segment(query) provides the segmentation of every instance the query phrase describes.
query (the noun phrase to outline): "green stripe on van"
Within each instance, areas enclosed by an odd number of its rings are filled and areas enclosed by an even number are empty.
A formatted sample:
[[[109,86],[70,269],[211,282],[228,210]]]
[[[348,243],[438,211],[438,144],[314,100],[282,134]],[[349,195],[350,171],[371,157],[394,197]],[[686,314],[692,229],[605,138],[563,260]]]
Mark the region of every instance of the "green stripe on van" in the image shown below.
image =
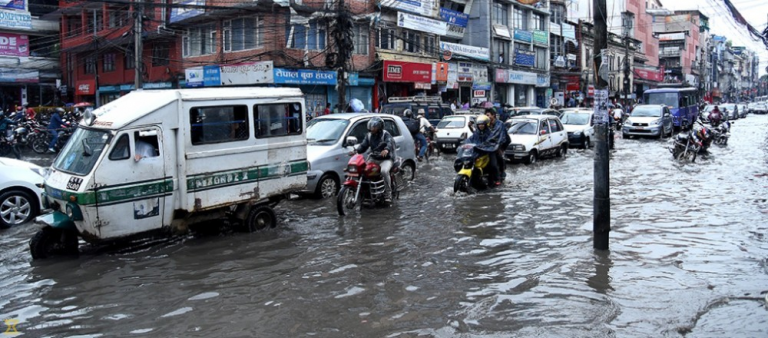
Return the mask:
[[[219,186],[224,186],[242,184],[304,173],[308,170],[309,164],[305,159],[284,164],[271,164],[260,166],[234,170],[223,171],[201,174],[188,177],[187,182],[187,190],[191,192],[210,189]]]

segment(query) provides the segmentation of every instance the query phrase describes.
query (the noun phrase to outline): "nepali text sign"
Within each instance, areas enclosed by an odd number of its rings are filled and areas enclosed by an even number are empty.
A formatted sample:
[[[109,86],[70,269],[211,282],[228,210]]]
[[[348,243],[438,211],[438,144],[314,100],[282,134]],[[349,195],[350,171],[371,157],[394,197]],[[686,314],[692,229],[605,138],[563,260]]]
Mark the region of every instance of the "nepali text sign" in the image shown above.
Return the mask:
[[[680,40],[684,40],[685,38],[685,33],[671,33],[667,34],[659,34],[659,41],[665,41]]]
[[[451,52],[455,55],[460,55],[479,60],[486,61],[490,60],[489,52],[488,48],[457,44],[446,42],[440,42],[440,47],[442,51],[447,50]]]
[[[507,83],[522,84],[532,85],[536,85],[537,81],[537,76],[535,73],[531,73],[511,70],[508,70],[508,76]]]
[[[388,82],[412,82],[431,83],[432,75],[432,64],[417,63],[396,61],[384,61],[383,72],[383,81]]]
[[[473,64],[470,62],[458,62],[457,77],[458,82],[473,82]]]
[[[469,19],[469,15],[464,13],[444,8],[440,8],[440,17],[445,21],[450,24],[452,24],[461,27],[467,27]]]
[[[172,23],[191,18],[199,15],[204,14],[204,10],[202,6],[205,6],[205,0],[174,0],[173,3],[182,6],[179,6],[172,8],[170,18],[170,23]],[[184,7],[184,5],[189,6],[191,7]],[[192,7],[194,6],[200,6],[200,7]]]
[[[514,60],[516,65],[526,66],[533,67],[535,63],[535,53],[531,51],[516,49],[515,52],[515,58]]]
[[[0,10],[0,27],[16,29],[32,29],[32,18],[30,12]]]
[[[545,45],[548,44],[548,39],[549,33],[545,31],[540,31],[537,30],[533,31],[533,42],[537,44]]]
[[[634,75],[639,78],[652,81],[661,82],[663,81],[663,73],[659,70],[654,70],[638,68],[634,68]]]
[[[514,33],[514,39],[519,41],[531,43],[532,41],[532,33],[528,31],[520,30],[515,30]]]
[[[297,69],[295,70],[279,68],[274,68],[274,80],[275,84],[287,84],[310,85],[336,85],[337,81],[337,73],[334,71],[324,71],[305,69]]]
[[[20,10],[24,11],[27,10],[26,0],[0,0],[0,8],[5,9],[16,10]]]
[[[203,82],[204,86],[217,86],[221,85],[221,80],[220,65],[209,65],[203,67]]]
[[[544,74],[537,74],[537,80],[536,87],[549,87],[550,85],[550,78],[548,75]]]
[[[263,62],[246,63],[220,66],[220,77],[221,85],[225,86],[230,85],[261,84],[265,84],[274,83],[273,61],[261,61]]]
[[[440,35],[446,35],[448,29],[447,27],[447,23],[425,17],[402,12],[398,12],[398,18],[397,23],[399,27]]]
[[[76,95],[94,95],[96,90],[95,79],[91,79],[89,80],[85,80],[77,81],[76,83],[76,87],[75,89]]]
[[[29,56],[29,40],[27,35],[16,34],[12,33],[0,33],[0,55],[7,56]]]
[[[508,79],[508,73],[507,69],[496,69],[495,80],[495,82],[500,83],[507,83]]]
[[[409,12],[420,15],[428,17],[437,17],[437,7],[434,0],[382,0],[380,3],[382,7],[387,7]]]

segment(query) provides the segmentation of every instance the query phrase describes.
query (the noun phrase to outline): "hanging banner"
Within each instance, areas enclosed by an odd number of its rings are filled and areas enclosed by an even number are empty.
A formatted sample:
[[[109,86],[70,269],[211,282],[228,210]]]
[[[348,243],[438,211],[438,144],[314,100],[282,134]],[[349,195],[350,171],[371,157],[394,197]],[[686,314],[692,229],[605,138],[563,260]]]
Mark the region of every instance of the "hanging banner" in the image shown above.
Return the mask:
[[[383,81],[388,82],[414,82],[431,83],[432,73],[432,65],[428,64],[385,60],[383,68]]]
[[[659,41],[665,41],[680,40],[684,40],[685,38],[685,33],[670,33],[668,34],[660,34],[658,35]]]
[[[8,33],[2,32],[0,35],[0,55],[7,56],[29,56],[29,40],[27,35],[16,34],[12,33]]]
[[[17,29],[32,29],[32,18],[30,12],[14,11],[0,10],[0,27],[6,28]]]
[[[435,0],[381,0],[379,4],[383,7],[387,7],[404,11],[428,17],[437,17],[437,8]]]
[[[514,39],[520,41],[530,43],[532,42],[532,33],[528,31],[520,30],[515,30],[514,33]]]
[[[436,73],[435,74],[435,80],[438,82],[446,82],[448,81],[449,71],[449,64],[447,63],[439,62],[435,64]]]
[[[288,84],[311,85],[336,85],[337,81],[337,71],[322,71],[306,69],[300,69],[292,70],[280,68],[274,68],[274,84]]]
[[[473,81],[476,83],[490,84],[488,77],[488,67],[482,64],[472,64],[472,69]],[[478,89],[482,89],[484,88],[480,88]]]
[[[0,0],[0,8],[5,9],[26,11],[27,9],[27,1],[25,0]]]
[[[490,61],[489,49],[487,48],[464,45],[446,42],[440,42],[440,47],[441,51],[450,51],[454,55],[460,55],[479,60],[486,61]]]
[[[447,89],[457,89],[459,88],[458,83],[458,65],[455,63],[449,63],[448,66],[448,71],[447,86],[446,84]]]
[[[261,62],[247,63],[227,65],[220,65],[220,75],[221,85],[227,86],[232,85],[263,84],[274,83],[273,61],[263,61]]]
[[[608,108],[607,103],[608,105],[609,94],[607,89],[602,89],[600,90],[596,90],[594,94],[594,110],[595,122],[604,124],[608,123],[609,117]]]
[[[533,42],[537,44],[546,45],[548,44],[548,39],[549,33],[545,31],[540,31],[537,30],[533,31]]]
[[[461,27],[467,27],[469,19],[469,15],[464,13],[444,8],[440,8],[440,11],[439,11],[441,19],[442,19],[448,23],[454,25]]]
[[[663,82],[663,73],[659,70],[653,70],[638,68],[634,68],[633,71],[635,76],[641,79],[653,81],[658,82]]]
[[[425,17],[402,12],[398,12],[398,18],[397,23],[399,27],[440,35],[446,35],[447,31],[447,23]]]

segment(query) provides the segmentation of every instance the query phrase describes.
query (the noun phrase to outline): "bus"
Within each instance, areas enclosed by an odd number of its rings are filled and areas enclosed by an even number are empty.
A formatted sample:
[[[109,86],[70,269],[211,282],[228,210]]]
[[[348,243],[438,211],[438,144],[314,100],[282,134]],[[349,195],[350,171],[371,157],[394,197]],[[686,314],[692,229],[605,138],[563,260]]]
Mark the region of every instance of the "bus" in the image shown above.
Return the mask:
[[[687,129],[695,122],[698,117],[698,105],[700,101],[697,89],[692,87],[684,87],[682,88],[663,88],[647,90],[643,94],[643,100],[644,104],[661,104],[669,107],[671,113],[673,118],[673,125],[677,128]]]

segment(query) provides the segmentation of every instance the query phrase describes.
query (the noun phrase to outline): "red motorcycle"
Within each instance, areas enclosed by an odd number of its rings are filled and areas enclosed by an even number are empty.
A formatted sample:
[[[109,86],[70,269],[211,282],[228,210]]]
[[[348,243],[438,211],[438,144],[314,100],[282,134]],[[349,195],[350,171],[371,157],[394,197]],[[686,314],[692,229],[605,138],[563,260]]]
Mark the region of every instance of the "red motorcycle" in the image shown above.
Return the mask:
[[[380,171],[380,166],[371,159],[371,155],[368,155],[367,159],[361,154],[356,154],[349,160],[346,170],[346,178],[337,196],[337,208],[340,216],[344,216],[347,211],[353,211],[358,205],[361,210],[363,205],[373,206],[385,204],[385,181]],[[402,171],[400,168],[402,160],[398,157],[394,162],[390,171],[390,179],[392,183],[391,191],[393,199],[399,198],[398,179]]]

